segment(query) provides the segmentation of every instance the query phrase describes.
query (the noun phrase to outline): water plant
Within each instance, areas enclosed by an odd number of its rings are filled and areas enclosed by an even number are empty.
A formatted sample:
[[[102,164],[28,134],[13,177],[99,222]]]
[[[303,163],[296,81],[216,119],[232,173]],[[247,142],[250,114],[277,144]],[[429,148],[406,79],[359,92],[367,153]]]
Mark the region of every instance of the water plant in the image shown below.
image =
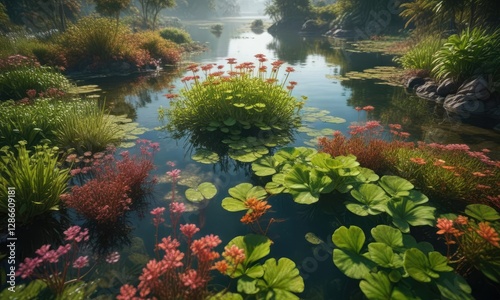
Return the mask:
[[[8,200],[8,188],[15,189],[15,202],[16,216],[15,220],[17,225],[25,225],[35,221],[36,217],[59,209],[60,197],[66,191],[70,177],[68,169],[59,168],[58,157],[59,148],[51,148],[46,145],[42,146],[36,146],[33,152],[26,149],[26,143],[21,142],[17,145],[15,153],[7,147],[3,147],[0,151],[1,155],[0,160],[0,194],[2,198],[0,202],[0,214],[6,215],[10,212]]]
[[[364,295],[369,299],[431,299],[443,297],[449,299],[472,299],[470,287],[462,277],[454,273],[445,256],[434,250],[430,243],[422,242],[417,243],[411,235],[402,234],[400,230],[386,225],[379,225],[371,229],[371,234],[374,241],[364,247],[366,238],[362,229],[356,226],[347,227],[343,226],[337,229],[332,236],[332,240],[336,247],[333,251],[333,262],[348,277],[360,280],[359,286]],[[368,250],[362,252],[363,248]]]
[[[192,74],[183,78],[184,87],[178,95],[169,93],[166,97],[171,100],[171,107],[165,112],[169,122],[167,129],[181,133],[188,131],[219,131],[223,133],[238,132],[251,129],[270,130],[274,128],[280,130],[290,127],[304,103],[291,96],[291,92],[297,83],[293,81],[287,82],[289,74],[295,70],[291,67],[287,67],[283,81],[279,81],[278,76],[282,61],[273,61],[270,72],[264,64],[267,60],[263,54],[255,55],[259,61],[258,66],[251,62],[237,64],[236,59],[232,58],[227,59],[230,69],[227,73],[222,70],[224,66],[209,65],[199,66],[195,64],[188,67]],[[200,69],[204,77],[200,78]]]
[[[434,61],[433,62],[434,66],[432,70],[433,75],[440,80],[450,78],[461,81],[475,75],[492,75],[496,80],[499,74],[498,71],[500,68],[500,29],[490,33],[485,29],[475,28],[471,30],[467,29],[458,34],[450,36],[440,50],[436,52]]]
[[[51,249],[52,245],[48,244],[42,245],[39,249],[35,251],[36,256],[32,258],[25,258],[24,262],[20,263],[15,275],[24,279],[28,278],[34,280],[26,287],[20,291],[15,291],[26,296],[30,289],[36,289],[38,293],[50,297],[42,292],[45,287],[50,290],[51,294],[59,299],[64,299],[68,297],[73,299],[82,297],[82,293],[91,293],[95,290],[95,286],[86,291],[87,287],[83,279],[93,268],[89,268],[91,259],[88,255],[81,255],[86,243],[89,239],[89,233],[87,229],[83,229],[79,226],[70,226],[64,233],[66,243],[60,246],[56,249]],[[115,263],[119,258],[118,253],[113,253],[104,259],[109,263]]]
[[[72,85],[66,77],[53,68],[42,66],[34,59],[19,55],[15,55],[4,59],[0,59],[0,101],[11,100],[9,99],[18,100],[28,97],[27,91],[31,90],[35,91],[35,95],[46,92],[51,89],[56,89],[63,92],[67,91]]]
[[[472,268],[479,270],[487,277],[496,283],[500,282],[500,238],[498,233],[500,230],[500,214],[495,210],[487,205],[479,204],[469,204],[464,211],[466,216],[451,214],[447,214],[438,219],[436,226],[438,229],[437,234],[443,237],[447,248],[447,259],[450,264],[455,265],[458,272],[466,276]]]
[[[153,153],[159,150],[157,143],[152,143],[145,140],[139,140],[137,143],[141,145],[141,150],[140,155],[130,155],[127,150],[121,153],[122,158],[116,161],[110,153],[106,155],[102,154],[103,158],[94,160],[91,167],[75,168],[71,173],[75,176],[83,173],[91,175],[91,179],[86,181],[80,186],[73,186],[70,193],[61,195],[61,200],[69,207],[73,208],[79,213],[89,220],[93,220],[100,225],[107,225],[115,223],[122,218],[126,211],[130,209],[131,205],[141,197],[150,191],[155,182],[155,179],[149,179],[149,173],[155,167],[152,161]],[[90,157],[85,159],[90,161]],[[76,158],[75,154],[72,159]]]
[[[441,49],[443,44],[442,40],[434,36],[430,36],[420,40],[417,44],[413,46],[406,52],[402,56],[394,59],[404,68],[407,69],[414,69],[431,71],[436,65],[434,61],[436,52]]]

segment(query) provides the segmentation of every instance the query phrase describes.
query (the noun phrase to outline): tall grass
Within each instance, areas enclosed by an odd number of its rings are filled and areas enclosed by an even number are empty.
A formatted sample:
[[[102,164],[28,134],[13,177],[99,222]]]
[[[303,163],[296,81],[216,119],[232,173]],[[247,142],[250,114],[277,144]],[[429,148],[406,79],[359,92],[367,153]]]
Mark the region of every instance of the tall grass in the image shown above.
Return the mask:
[[[1,148],[0,173],[0,215],[7,215],[9,211],[8,195],[8,188],[14,188],[15,192],[15,220],[16,224],[28,224],[34,221],[34,218],[47,212],[59,209],[60,196],[66,192],[68,183],[70,178],[69,170],[58,168],[58,148],[51,149],[47,146],[37,146],[32,154],[26,149],[25,143],[20,143],[17,147],[17,155],[7,148]]]
[[[406,69],[417,69],[431,71],[435,65],[434,61],[435,57],[434,56],[437,51],[441,48],[442,44],[442,40],[438,38],[432,37],[427,37],[419,42],[415,45],[401,57],[394,59],[399,63]]]
[[[460,34],[450,36],[444,45],[435,55],[434,66],[432,70],[435,77],[439,79],[452,78],[456,80],[461,81],[473,76],[481,74],[486,75],[493,75],[497,80],[500,73],[500,29],[493,32],[489,32],[484,29],[475,28],[472,30],[463,30]]]
[[[60,120],[60,125],[53,131],[55,144],[64,147],[74,148],[79,154],[88,151],[97,152],[106,149],[106,145],[119,143],[122,138],[122,132],[118,126],[104,111],[95,105],[84,105],[83,107],[75,106],[70,106]]]

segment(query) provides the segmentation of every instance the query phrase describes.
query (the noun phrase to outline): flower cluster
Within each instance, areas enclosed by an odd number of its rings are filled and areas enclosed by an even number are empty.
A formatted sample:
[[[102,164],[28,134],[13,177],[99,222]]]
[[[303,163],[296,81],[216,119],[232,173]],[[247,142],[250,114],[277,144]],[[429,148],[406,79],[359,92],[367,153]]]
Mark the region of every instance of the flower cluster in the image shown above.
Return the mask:
[[[90,220],[94,220],[100,224],[108,224],[117,222],[130,207],[133,202],[152,189],[155,179],[149,179],[149,172],[154,169],[152,157],[155,152],[159,150],[159,145],[146,140],[138,140],[137,143],[140,147],[140,155],[130,155],[127,150],[120,153],[121,159],[115,160],[113,155],[114,149],[109,147],[107,154],[101,152],[97,153],[86,152],[82,157],[77,157],[74,153],[65,159],[71,163],[81,163],[79,167],[72,170],[70,174],[74,176],[78,175],[81,181],[83,175],[88,175],[92,178],[80,186],[73,186],[71,193],[62,195],[61,198],[68,206],[73,208]]]
[[[35,59],[20,55],[14,55],[3,59],[0,59],[0,71],[3,71],[1,72],[22,68],[38,68],[40,67],[40,63]]]
[[[83,243],[89,241],[89,233],[87,229],[83,229],[78,226],[73,226],[64,231],[66,245],[61,245],[56,249],[52,249],[50,244],[43,245],[35,252],[37,256],[33,258],[25,258],[24,262],[20,264],[15,275],[24,279],[28,278],[33,280],[37,279],[42,280],[55,295],[61,295],[66,285],[79,280],[87,274],[80,274],[81,270],[88,267],[90,262],[88,256],[79,255],[79,251],[83,248]],[[118,261],[120,257],[118,253],[112,253],[105,259],[109,263],[114,263]],[[76,275],[74,275],[71,269],[76,269]]]
[[[482,221],[479,222],[462,215],[460,215],[453,219],[443,218],[438,218],[436,226],[438,229],[437,234],[443,236],[448,249],[447,253],[447,257],[450,262],[457,264],[457,270],[466,273],[473,267],[481,270],[481,265],[485,264],[498,265],[500,257],[500,237],[498,233],[500,229],[500,223],[497,221],[493,223]]]
[[[244,204],[248,209],[247,213],[242,217],[240,221],[245,224],[249,224],[254,222],[258,222],[258,220],[271,208],[271,204],[270,206],[267,201],[263,200],[259,200],[255,198],[251,198],[246,200]]]
[[[127,284],[121,287],[120,293],[117,297],[118,300],[133,299],[144,299],[148,297],[159,299],[205,299],[208,294],[207,285],[210,280],[210,271],[215,268],[214,261],[220,257],[219,253],[213,250],[222,242],[218,236],[210,234],[198,239],[192,239],[200,229],[194,224],[182,224],[179,229],[187,245],[186,252],[180,251],[181,241],[171,236],[163,238],[158,243],[158,235],[155,250],[157,258],[149,261],[139,277],[140,282],[137,287]],[[178,217],[184,212],[185,208],[183,204],[173,201],[170,206],[170,215],[175,218],[171,220],[173,228],[178,221]],[[164,222],[163,215],[165,208],[155,208],[151,212],[157,230],[160,223]],[[160,251],[164,252],[162,256],[158,255]],[[139,298],[135,294],[139,294]]]

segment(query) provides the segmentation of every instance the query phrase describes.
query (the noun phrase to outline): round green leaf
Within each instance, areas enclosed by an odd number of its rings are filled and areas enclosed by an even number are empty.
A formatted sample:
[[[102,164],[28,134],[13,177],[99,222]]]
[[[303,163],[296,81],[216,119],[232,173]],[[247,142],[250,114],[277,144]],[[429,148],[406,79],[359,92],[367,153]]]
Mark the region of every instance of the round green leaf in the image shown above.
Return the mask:
[[[465,212],[468,216],[472,217],[480,221],[495,221],[500,219],[500,214],[494,209],[489,206],[482,204],[471,204],[466,206]]]

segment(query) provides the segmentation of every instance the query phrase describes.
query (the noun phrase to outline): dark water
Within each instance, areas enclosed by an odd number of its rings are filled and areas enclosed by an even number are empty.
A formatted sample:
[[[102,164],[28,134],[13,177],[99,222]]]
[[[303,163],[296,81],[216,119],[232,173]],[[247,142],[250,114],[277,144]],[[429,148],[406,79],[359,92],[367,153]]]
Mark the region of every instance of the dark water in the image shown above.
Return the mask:
[[[305,94],[308,98],[306,106],[330,111],[330,115],[345,118],[347,122],[340,124],[315,122],[311,125],[317,128],[329,128],[346,132],[349,123],[365,119],[365,112],[358,113],[353,107],[371,105],[376,109],[370,117],[388,123],[401,123],[414,139],[447,143],[467,142],[478,148],[488,148],[499,152],[500,137],[492,131],[480,129],[451,121],[432,105],[405,92],[402,88],[377,84],[376,80],[361,80],[342,82],[335,79],[335,75],[380,66],[393,65],[392,57],[371,53],[356,53],[343,50],[338,42],[321,38],[300,37],[294,34],[278,37],[250,31],[248,24],[254,19],[223,20],[224,29],[219,37],[209,31],[210,23],[188,25],[187,29],[195,40],[206,43],[209,51],[187,58],[195,62],[225,64],[225,58],[234,57],[240,62],[255,61],[254,54],[263,53],[271,60],[279,59],[296,68],[289,79],[299,82],[292,94],[298,97]],[[227,194],[228,189],[242,182],[250,182],[256,185],[265,183],[252,176],[248,164],[204,165],[191,160],[191,147],[187,139],[174,140],[167,132],[153,130],[160,125],[157,111],[160,106],[168,107],[168,102],[164,95],[172,85],[181,87],[180,79],[184,71],[165,71],[158,74],[87,80],[84,84],[98,84],[105,92],[106,101],[113,104],[114,113],[128,115],[142,126],[151,129],[140,137],[159,142],[161,150],[155,157],[156,174],[161,176],[170,169],[166,166],[166,161],[174,161],[184,176],[196,175],[215,184],[219,190],[217,196],[200,210],[185,213],[183,222],[198,223],[202,228],[201,235],[213,233],[219,235],[224,245],[235,236],[244,235],[251,231],[240,223],[241,213],[230,213],[221,208],[220,202]],[[301,297],[308,299],[343,299],[358,298],[360,294],[357,283],[349,280],[334,267],[331,254],[332,250],[331,236],[335,229],[342,225],[358,224],[367,230],[376,224],[374,219],[356,217],[344,211],[342,197],[333,195],[324,198],[316,205],[298,205],[288,197],[273,197],[269,200],[273,207],[269,216],[283,221],[271,225],[268,235],[274,242],[269,258],[289,257],[298,265],[304,277],[306,290]],[[101,235],[100,243],[106,242],[109,247],[123,249],[120,275],[113,275],[128,282],[138,270],[137,264],[132,263],[131,251],[126,242],[132,243],[136,249],[141,238],[147,253],[151,256],[154,243],[154,230],[149,211],[158,206],[168,206],[168,201],[164,199],[171,189],[170,183],[159,183],[145,205],[137,212],[132,212],[127,223]],[[309,244],[303,237],[311,231],[326,242],[318,246]],[[302,146],[312,138],[304,133],[297,133],[291,146]],[[167,236],[172,229],[162,226],[160,236]],[[106,291],[117,293],[116,285]],[[185,187],[179,187],[179,191],[182,195]]]

